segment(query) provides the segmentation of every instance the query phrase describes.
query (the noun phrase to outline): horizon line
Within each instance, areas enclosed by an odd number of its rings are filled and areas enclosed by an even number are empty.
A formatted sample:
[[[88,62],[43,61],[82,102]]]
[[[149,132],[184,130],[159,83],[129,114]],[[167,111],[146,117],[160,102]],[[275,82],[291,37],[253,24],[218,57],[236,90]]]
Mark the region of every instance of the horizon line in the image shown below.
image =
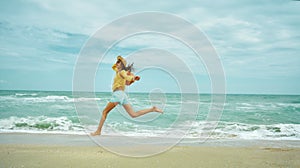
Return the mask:
[[[296,94],[280,93],[225,93],[225,95],[272,95],[277,96],[275,95],[281,96],[279,95],[290,96],[300,96],[300,94],[294,93]],[[27,90],[23,89],[0,89],[0,91],[29,91],[46,92],[75,92],[71,90],[39,90],[31,89]],[[174,92],[167,92],[163,94],[198,94],[213,95],[224,94],[222,93],[205,93],[207,92],[198,93],[184,92],[186,93]],[[95,91],[95,93],[112,93],[112,91]],[[133,91],[129,93],[139,93],[143,94],[144,93],[149,93],[147,92],[141,92]],[[75,91],[78,92],[92,92],[90,91]]]

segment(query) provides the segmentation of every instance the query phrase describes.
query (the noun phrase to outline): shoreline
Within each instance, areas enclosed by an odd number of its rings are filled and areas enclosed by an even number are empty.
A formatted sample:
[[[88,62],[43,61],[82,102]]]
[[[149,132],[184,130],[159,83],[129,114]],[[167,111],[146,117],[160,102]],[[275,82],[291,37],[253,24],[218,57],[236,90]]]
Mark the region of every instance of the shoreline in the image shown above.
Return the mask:
[[[31,145],[48,145],[71,146],[99,146],[99,140],[105,144],[111,146],[128,146],[131,141],[128,141],[128,138],[124,136],[125,137],[110,135],[103,135],[94,137],[90,137],[88,134],[84,135],[72,134],[59,134],[23,133],[0,133],[0,145],[16,145],[20,144]],[[279,148],[300,148],[300,140],[276,140],[238,139],[206,139],[188,138],[184,138],[180,141],[178,143],[174,143],[174,139],[170,138],[162,137],[135,137],[143,142],[150,142],[146,139],[153,139],[153,140],[162,142],[157,145],[167,145],[172,144],[172,146],[209,147],[256,147]],[[152,143],[153,146],[158,144]],[[129,138],[134,138],[133,136]],[[95,138],[97,142],[94,141]],[[142,141],[143,139],[146,141]]]

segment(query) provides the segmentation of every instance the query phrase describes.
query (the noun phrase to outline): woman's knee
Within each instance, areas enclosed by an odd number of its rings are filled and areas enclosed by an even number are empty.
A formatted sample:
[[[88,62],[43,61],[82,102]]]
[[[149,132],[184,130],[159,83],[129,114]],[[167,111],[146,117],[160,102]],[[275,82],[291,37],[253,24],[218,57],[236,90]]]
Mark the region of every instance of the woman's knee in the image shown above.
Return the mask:
[[[106,118],[106,117],[109,112],[108,110],[103,110],[102,113],[102,117]]]
[[[133,112],[128,114],[133,118],[134,118],[138,117],[137,113]]]

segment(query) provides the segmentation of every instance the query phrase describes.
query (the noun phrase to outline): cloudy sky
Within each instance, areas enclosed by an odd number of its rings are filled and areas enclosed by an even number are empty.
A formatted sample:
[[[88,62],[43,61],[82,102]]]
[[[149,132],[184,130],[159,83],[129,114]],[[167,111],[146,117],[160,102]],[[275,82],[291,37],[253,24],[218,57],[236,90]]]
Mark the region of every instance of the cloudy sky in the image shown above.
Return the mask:
[[[122,17],[139,12],[154,11],[173,14],[189,22],[199,28],[211,43],[219,57],[225,73],[227,93],[274,94],[300,94],[300,5],[300,1],[279,0],[249,1],[230,0],[225,2],[197,1],[188,2],[183,0],[175,1],[137,1],[133,0],[125,1],[106,1],[42,0],[13,0],[9,1],[0,1],[0,89],[27,90],[72,90],[72,82],[75,64],[80,52],[87,42],[99,30],[106,25]],[[211,93],[211,82],[204,63],[198,60],[192,51],[175,38],[168,37],[160,34],[147,33],[129,37],[122,40],[108,51],[99,66],[95,78],[95,91],[110,91],[113,74],[110,67],[118,53],[127,57],[131,62],[135,62],[136,71],[144,79],[130,87],[130,91],[144,92],[156,88],[161,88],[166,92],[178,92],[180,83],[176,82],[176,75],[188,76],[184,73],[192,74],[195,79],[201,93]],[[145,69],[145,65],[157,65],[158,61],[167,71],[156,69]],[[167,55],[176,55],[180,61],[171,62]],[[154,22],[157,18],[146,20],[140,20],[138,24]],[[137,55],[142,53],[149,59],[141,59]],[[191,73],[182,71],[186,65]],[[127,29],[126,25],[120,25],[119,29]],[[146,48],[153,48],[150,52]],[[154,54],[160,57],[150,56]]]

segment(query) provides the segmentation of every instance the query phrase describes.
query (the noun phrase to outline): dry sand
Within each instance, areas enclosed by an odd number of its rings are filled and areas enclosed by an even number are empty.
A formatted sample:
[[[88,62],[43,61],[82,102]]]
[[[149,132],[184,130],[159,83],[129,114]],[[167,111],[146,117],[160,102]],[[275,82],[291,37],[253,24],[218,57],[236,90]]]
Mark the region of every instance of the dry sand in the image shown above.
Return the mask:
[[[0,147],[0,167],[84,167],[139,167],[143,168],[148,167],[181,167],[179,168],[186,167],[190,168],[197,167],[256,167],[300,167],[300,148],[271,148],[249,147],[219,147],[181,146],[177,146],[163,153],[149,157],[139,158],[135,158],[120,156],[109,152],[99,147],[85,146],[87,147],[73,146],[30,145],[14,145],[2,144]]]

